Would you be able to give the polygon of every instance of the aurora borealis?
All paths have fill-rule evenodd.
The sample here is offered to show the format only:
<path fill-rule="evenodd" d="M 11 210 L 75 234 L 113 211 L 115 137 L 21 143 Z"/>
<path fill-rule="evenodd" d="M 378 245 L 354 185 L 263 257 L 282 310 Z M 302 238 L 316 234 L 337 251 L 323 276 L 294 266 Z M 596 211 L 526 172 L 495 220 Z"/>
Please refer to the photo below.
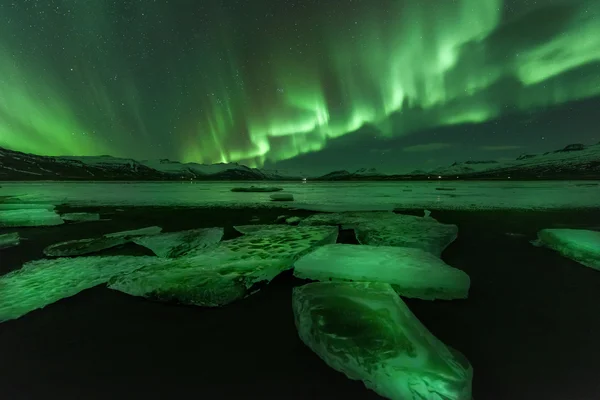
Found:
<path fill-rule="evenodd" d="M 208 163 L 233 161 L 260 166 L 323 150 L 336 138 L 353 135 L 364 125 L 376 132 L 372 148 L 391 138 L 416 136 L 426 129 L 488 122 L 510 113 L 524 113 L 600 95 L 600 1 L 506 0 L 261 0 L 128 0 L 26 0 L 0 2 L 0 146 L 45 155 L 110 155 L 138 158 L 161 158 Z M 512 144 L 497 141 L 488 146 L 508 147 Z"/>

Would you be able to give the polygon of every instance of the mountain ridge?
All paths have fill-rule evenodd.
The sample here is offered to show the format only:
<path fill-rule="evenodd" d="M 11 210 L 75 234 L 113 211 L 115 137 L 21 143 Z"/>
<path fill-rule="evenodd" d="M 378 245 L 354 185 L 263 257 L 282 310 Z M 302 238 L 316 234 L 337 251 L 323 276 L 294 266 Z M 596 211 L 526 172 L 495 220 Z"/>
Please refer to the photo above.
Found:
<path fill-rule="evenodd" d="M 384 180 L 472 179 L 600 179 L 600 144 L 588 145 L 574 143 L 560 149 L 540 154 L 523 154 L 514 160 L 501 162 L 493 160 L 470 160 L 462 162 L 456 162 L 446 167 L 440 167 L 430 171 L 417 170 L 407 174 L 382 174 L 374 168 L 362 168 L 352 172 L 345 170 L 334 171 L 318 177 L 310 177 L 303 174 L 284 171 L 253 168 L 236 163 L 201 164 L 195 163 L 183 163 L 167 159 L 149 160 L 138 160 L 108 156 L 41 156 L 0 148 L 0 180 L 8 181 L 27 180 L 56 180 L 79 181 L 99 180 L 110 181 L 129 181 L 234 180 L 272 181 L 299 180 L 306 178 L 319 181 Z"/>

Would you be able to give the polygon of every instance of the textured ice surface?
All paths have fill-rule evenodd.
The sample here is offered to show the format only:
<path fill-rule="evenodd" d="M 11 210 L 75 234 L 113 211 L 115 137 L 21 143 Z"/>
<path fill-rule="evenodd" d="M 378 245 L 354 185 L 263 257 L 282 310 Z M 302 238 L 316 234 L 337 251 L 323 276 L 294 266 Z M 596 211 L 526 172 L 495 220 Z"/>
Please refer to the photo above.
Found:
<path fill-rule="evenodd" d="M 334 280 L 344 280 L 389 283 L 402 296 L 424 299 L 446 299 L 467 298 L 470 285 L 470 277 L 462 271 L 449 266 L 437 257 L 421 249 L 386 246 L 332 244 L 321 247 L 299 259 L 294 266 L 294 275 L 300 278 L 323 281 Z"/>
<path fill-rule="evenodd" d="M 223 236 L 224 232 L 223 228 L 208 228 L 204 229 L 198 229 L 147 236 L 134 238 L 132 242 L 150 249 L 159 257 L 176 258 L 192 252 L 200 251 L 208 247 L 214 246 L 220 241 Z"/>
<path fill-rule="evenodd" d="M 293 229 L 263 229 L 232 240 L 220 242 L 217 247 L 209 248 L 197 255 L 180 257 L 161 264 L 151 265 L 127 275 L 121 276 L 112 281 L 109 287 L 132 295 L 166 301 L 174 301 L 179 303 L 211 307 L 224 305 L 247 296 L 258 290 L 255 285 L 261 282 L 269 282 L 284 270 L 291 268 L 295 260 L 318 246 L 335 242 L 337 238 L 337 228 L 329 227 L 306 227 Z"/>
<path fill-rule="evenodd" d="M 300 222 L 300 226 L 338 225 L 345 229 L 354 229 L 358 242 L 365 245 L 384 246 L 390 246 L 418 248 L 439 256 L 446 247 L 456 239 L 458 230 L 457 225 L 442 224 L 430 217 L 421 217 L 384 212 L 357 212 L 325 213 L 313 215 Z"/>
<path fill-rule="evenodd" d="M 100 220 L 100 215 L 96 213 L 65 213 L 67 214 L 62 214 L 61 217 L 64 221 L 96 221 Z"/>
<path fill-rule="evenodd" d="M 593 269 L 600 270 L 600 232 L 588 230 L 570 229 L 545 229 L 538 232 L 538 237 L 539 243 L 557 251 L 563 255 Z"/>
<path fill-rule="evenodd" d="M 332 368 L 345 374 L 348 378 L 363 381 L 367 387 L 384 397 L 395 400 L 471 400 L 472 369 L 467 359 L 460 353 L 446 346 L 429 332 L 411 312 L 390 285 L 381 283 L 347 282 L 318 282 L 294 288 L 292 301 L 296 324 L 301 340 Z"/>
<path fill-rule="evenodd" d="M 127 273 L 154 263 L 164 262 L 164 260 L 156 257 L 141 257 L 117 256 L 115 257 L 94 257 L 66 258 L 34 261 L 26 264 L 20 269 L 0 277 L 0 322 L 16 318 L 36 309 L 44 307 L 61 299 L 72 296 L 84 290 L 106 282 L 110 277 L 123 273 Z"/>
<path fill-rule="evenodd" d="M 16 246 L 20 244 L 20 237 L 18 232 L 13 232 L 15 233 L 1 234 L 0 235 L 0 249 L 3 249 Z"/>
<path fill-rule="evenodd" d="M 23 208 L 25 209 L 4 210 L 0 210 L 0 227 L 23 227 L 46 226 L 52 226 L 64 224 L 64 222 L 56 212 L 50 209 L 44 208 Z"/>
<path fill-rule="evenodd" d="M 135 239 L 141 236 L 160 234 L 162 228 L 158 227 L 149 227 L 136 230 L 107 234 L 97 238 L 92 238 L 68 241 L 55 244 L 49 246 L 44 249 L 44 254 L 48 256 L 57 257 L 85 255 L 104 250 L 131 242 Z"/>

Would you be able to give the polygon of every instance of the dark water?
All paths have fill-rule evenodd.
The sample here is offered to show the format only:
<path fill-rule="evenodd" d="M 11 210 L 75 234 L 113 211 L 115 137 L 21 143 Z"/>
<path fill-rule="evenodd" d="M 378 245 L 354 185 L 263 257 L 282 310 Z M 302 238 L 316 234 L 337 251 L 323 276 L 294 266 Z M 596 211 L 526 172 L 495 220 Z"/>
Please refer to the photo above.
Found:
<path fill-rule="evenodd" d="M 284 273 L 256 295 L 218 310 L 154 303 L 100 287 L 96 287 L 15 320 L 0 324 L 0 399 L 197 399 L 264 398 L 291 399 L 376 399 L 380 397 L 326 365 L 298 339 L 291 309 L 291 289 L 302 282 Z M 540 228 L 559 227 L 591 228 L 600 225 L 600 211 L 532 212 L 433 212 L 438 221 L 459 225 L 459 238 L 442 254 L 445 262 L 470 274 L 472 285 L 468 301 L 423 301 L 406 299 L 407 304 L 432 333 L 467 356 L 474 368 L 473 394 L 475 399 L 502 399 L 587 400 L 600 399 L 600 273 L 569 260 L 548 249 L 533 247 L 529 242 Z M 272 210 L 166 209 L 136 208 L 122 212 L 101 209 L 112 221 L 72 224 L 58 227 L 19 229 L 26 239 L 21 246 L 1 252 L 0 274 L 19 267 L 23 262 L 43 257 L 42 248 L 55 242 L 159 224 L 167 231 L 225 225 L 227 238 L 235 235 L 231 225 L 249 223 L 253 217 L 260 217 L 260 223 L 271 223 L 279 214 L 305 215 L 309 212 Z M 133 245 L 108 251 L 103 254 L 148 254 L 146 250 Z M 340 242 L 353 243 L 352 232 L 342 232 Z"/>

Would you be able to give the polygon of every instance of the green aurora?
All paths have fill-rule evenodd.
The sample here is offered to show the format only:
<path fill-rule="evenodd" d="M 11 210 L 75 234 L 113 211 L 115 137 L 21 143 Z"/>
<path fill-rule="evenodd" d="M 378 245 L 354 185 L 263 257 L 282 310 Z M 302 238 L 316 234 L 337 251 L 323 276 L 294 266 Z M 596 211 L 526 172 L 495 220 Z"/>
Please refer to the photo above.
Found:
<path fill-rule="evenodd" d="M 486 0 L 427 1 L 417 0 L 255 1 L 131 1 L 127 2 L 63 0 L 0 3 L 0 146 L 45 155 L 110 155 L 139 158 L 169 158 L 189 162 L 240 162 L 255 167 L 323 149 L 331 139 L 350 134 L 367 124 L 377 126 L 383 138 L 411 134 L 430 127 L 489 121 L 507 112 L 527 111 L 600 95 L 600 2 L 596 0 L 560 2 L 548 1 L 547 7 L 508 12 L 508 1 Z"/>

